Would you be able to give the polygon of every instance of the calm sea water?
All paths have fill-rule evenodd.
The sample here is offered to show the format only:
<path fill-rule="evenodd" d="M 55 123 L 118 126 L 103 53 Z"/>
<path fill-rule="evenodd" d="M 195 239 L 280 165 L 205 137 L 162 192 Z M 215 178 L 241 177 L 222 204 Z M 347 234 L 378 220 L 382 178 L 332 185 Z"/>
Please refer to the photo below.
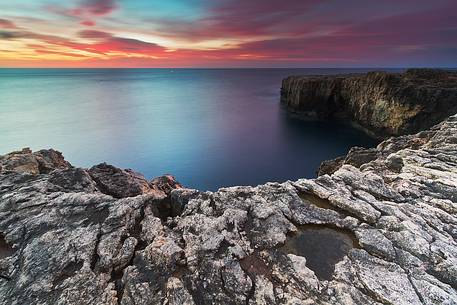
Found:
<path fill-rule="evenodd" d="M 26 146 L 33 149 L 52 148 L 60 150 L 73 165 L 87 167 L 104 161 L 123 168 L 130 168 L 143 173 L 148 179 L 169 172 L 186 186 L 206 190 L 214 190 L 222 186 L 241 185 L 255 185 L 270 181 L 282 181 L 304 177 L 313 177 L 321 161 L 345 154 L 351 146 L 373 146 L 375 142 L 357 130 L 332 122 L 306 122 L 288 115 L 279 103 L 281 79 L 296 74 L 326 74 L 363 72 L 368 70 L 308 69 L 232 69 L 225 70 L 173 69 L 0 69 L 0 155 Z"/>

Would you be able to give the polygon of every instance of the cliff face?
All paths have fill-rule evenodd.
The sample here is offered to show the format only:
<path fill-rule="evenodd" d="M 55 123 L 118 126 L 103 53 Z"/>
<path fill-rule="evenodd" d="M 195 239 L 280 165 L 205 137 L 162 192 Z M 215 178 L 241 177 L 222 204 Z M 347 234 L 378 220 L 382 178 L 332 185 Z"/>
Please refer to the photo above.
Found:
<path fill-rule="evenodd" d="M 103 164 L 88 169 L 74 168 L 56 151 L 46 150 L 33 153 L 26 149 L 0 158 L 0 304 L 292 304 L 457 304 L 457 115 L 420 134 L 388 139 L 373 152 L 345 164 L 332 175 L 325 175 L 313 180 L 302 179 L 294 182 L 270 183 L 254 187 L 232 187 L 213 192 L 202 192 L 181 188 L 170 176 L 147 181 L 140 174 Z"/>
<path fill-rule="evenodd" d="M 289 109 L 314 118 L 322 119 L 343 118 L 351 121 L 362 127 L 371 134 L 381 138 L 396 135 L 409 134 L 424 130 L 436 124 L 445 118 L 457 112 L 457 73 L 427 69 L 411 69 L 403 73 L 370 72 L 362 75 L 312 76 L 292 76 L 283 80 L 282 87 L 282 101 Z"/>

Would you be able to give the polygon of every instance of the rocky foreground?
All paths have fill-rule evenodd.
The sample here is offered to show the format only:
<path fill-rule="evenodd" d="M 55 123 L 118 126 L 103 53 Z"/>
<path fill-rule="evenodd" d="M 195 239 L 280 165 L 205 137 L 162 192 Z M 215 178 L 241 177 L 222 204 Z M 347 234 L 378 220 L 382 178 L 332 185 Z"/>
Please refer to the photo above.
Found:
<path fill-rule="evenodd" d="M 457 304 L 457 115 L 428 130 L 415 135 L 393 138 L 382 143 L 365 159 L 360 154 L 339 163 L 331 176 L 322 173 L 318 179 L 221 189 L 217 192 L 200 192 L 183 188 L 168 176 L 148 181 L 138 173 L 101 164 L 90 169 L 74 168 L 57 151 L 45 150 L 33 153 L 27 149 L 0 157 L 0 304 L 259 304 Z"/>
<path fill-rule="evenodd" d="M 370 134 L 379 138 L 383 138 L 387 136 L 409 134 L 425 130 L 457 112 L 457 73 L 442 70 L 428 69 L 411 69 L 403 73 L 372 72 L 356 75 L 304 76 L 292 76 L 283 80 L 281 101 L 291 110 L 308 118 L 319 119 L 332 119 L 336 118 L 350 121 Z"/>

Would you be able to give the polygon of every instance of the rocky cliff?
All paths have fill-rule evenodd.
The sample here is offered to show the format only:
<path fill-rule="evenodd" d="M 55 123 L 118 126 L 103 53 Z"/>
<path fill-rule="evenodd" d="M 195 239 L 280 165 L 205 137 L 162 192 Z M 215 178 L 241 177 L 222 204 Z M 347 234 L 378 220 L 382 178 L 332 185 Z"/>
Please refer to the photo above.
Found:
<path fill-rule="evenodd" d="M 0 304 L 280 304 L 457 304 L 457 115 L 418 135 L 393 138 L 380 144 L 374 153 L 343 165 L 333 174 L 310 180 L 221 189 L 216 192 L 202 192 L 183 188 L 169 175 L 149 181 L 137 173 L 103 164 L 87 169 L 73 167 L 55 150 L 32 152 L 26 149 L 0 157 Z"/>
<path fill-rule="evenodd" d="M 372 72 L 359 75 L 316 76 L 292 76 L 283 80 L 281 97 L 282 101 L 289 109 L 307 117 L 322 119 L 332 119 L 337 118 L 351 121 L 369 133 L 379 138 L 386 138 L 393 135 L 411 134 L 431 127 L 457 112 L 457 73 L 440 70 L 424 69 L 411 69 L 403 73 Z"/>

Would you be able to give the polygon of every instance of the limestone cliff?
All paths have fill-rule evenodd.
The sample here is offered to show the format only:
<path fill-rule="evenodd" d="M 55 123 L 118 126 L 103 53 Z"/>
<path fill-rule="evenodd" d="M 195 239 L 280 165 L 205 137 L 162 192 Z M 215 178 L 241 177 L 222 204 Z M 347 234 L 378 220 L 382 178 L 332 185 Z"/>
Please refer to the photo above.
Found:
<path fill-rule="evenodd" d="M 457 304 L 457 116 L 453 116 L 436 126 L 420 134 L 388 139 L 372 152 L 345 164 L 333 174 L 310 180 L 220 189 L 216 192 L 202 192 L 182 188 L 169 176 L 148 181 L 138 173 L 103 164 L 87 169 L 73 167 L 55 150 L 34 152 L 23 150 L 0 157 L 0 304 L 125 304 L 440 304 Z"/>
<path fill-rule="evenodd" d="M 283 103 L 291 110 L 312 118 L 327 119 L 341 118 L 345 121 L 349 120 L 361 127 L 374 136 L 381 138 L 386 138 L 393 135 L 411 134 L 428 128 L 438 123 L 447 117 L 457 112 L 457 73 L 440 70 L 424 69 L 411 69 L 403 73 L 371 72 L 366 74 L 356 75 L 314 76 L 292 76 L 283 80 L 281 98 Z"/>

